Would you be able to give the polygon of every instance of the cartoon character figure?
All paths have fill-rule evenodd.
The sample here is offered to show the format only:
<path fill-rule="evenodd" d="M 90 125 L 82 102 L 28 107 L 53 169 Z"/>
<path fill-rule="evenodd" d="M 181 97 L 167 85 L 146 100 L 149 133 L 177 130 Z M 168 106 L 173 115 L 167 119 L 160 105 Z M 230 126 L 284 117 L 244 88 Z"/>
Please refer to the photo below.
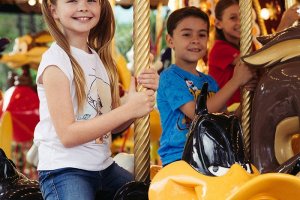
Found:
<path fill-rule="evenodd" d="M 107 105 L 111 105 L 111 97 L 103 95 L 101 97 L 101 94 L 106 94 L 110 92 L 110 87 L 109 83 L 105 82 L 104 80 L 97 76 L 97 69 L 95 75 L 89 75 L 95 78 L 88 89 L 87 96 L 89 106 L 94 110 L 100 115 L 104 113 L 106 113 L 112 109 Z M 109 143 L 110 133 L 104 135 L 96 140 L 97 143 L 105 143 L 103 142 Z M 98 91 L 95 93 L 91 91 L 96 91 L 94 90 Z M 98 94 L 95 96 L 91 94 L 93 94 Z"/>
<path fill-rule="evenodd" d="M 25 65 L 29 65 L 29 66 L 34 69 L 38 69 L 37 68 L 41 60 L 41 56 L 48 48 L 48 43 L 53 41 L 53 40 L 49 33 L 45 31 L 43 31 L 36 34 L 28 34 L 21 37 L 15 39 L 15 43 L 13 49 L 13 51 L 7 54 L 3 54 L 0 60 L 0 62 L 5 63 L 11 68 L 14 69 L 20 68 Z"/>
<path fill-rule="evenodd" d="M 175 200 L 196 199 L 205 199 L 209 200 L 222 199 L 234 199 L 238 200 L 255 199 L 297 199 L 299 194 L 300 179 L 294 176 L 280 173 L 272 173 L 260 175 L 259 171 L 252 165 L 248 161 L 245 156 L 241 125 L 236 117 L 223 114 L 218 114 L 208 113 L 206 105 L 207 91 L 208 84 L 204 84 L 201 94 L 197 100 L 196 117 L 193 121 L 190 129 L 188 138 L 181 161 L 177 161 L 166 166 L 160 170 L 152 180 L 149 191 L 149 199 L 162 200 L 177 199 Z"/>
<path fill-rule="evenodd" d="M 300 38 L 299 34 L 300 30 L 300 26 L 298 25 L 271 35 L 258 37 L 258 39 L 264 46 L 260 49 L 242 58 L 244 62 L 258 69 L 263 69 L 266 71 L 262 76 L 255 91 L 252 103 L 251 122 L 251 159 L 253 164 L 263 173 L 273 171 L 282 165 L 287 160 L 294 157 L 300 159 L 299 148 L 298 152 L 292 145 L 294 138 L 299 132 L 300 128 L 299 124 L 300 110 L 300 71 L 299 67 L 300 63 Z M 299 143 L 299 139 L 294 143 Z"/>
<path fill-rule="evenodd" d="M 0 38 L 0 52 L 1 53 L 4 51 L 7 45 L 8 43 L 9 45 L 9 40 L 6 38 Z M 3 99 L 3 95 L 1 89 L 0 92 L 0 101 Z M 0 53 L 0 57 L 1 59 L 2 55 Z"/>

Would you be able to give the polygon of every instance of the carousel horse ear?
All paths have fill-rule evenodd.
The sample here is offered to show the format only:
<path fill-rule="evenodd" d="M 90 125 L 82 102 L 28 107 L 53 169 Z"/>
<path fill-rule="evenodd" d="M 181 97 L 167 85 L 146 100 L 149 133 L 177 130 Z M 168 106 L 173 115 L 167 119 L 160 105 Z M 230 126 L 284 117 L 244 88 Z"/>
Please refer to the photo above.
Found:
<path fill-rule="evenodd" d="M 41 192 L 39 188 L 39 184 L 37 181 L 28 179 L 25 175 L 21 174 L 16 168 L 15 164 L 10 160 L 6 156 L 4 151 L 0 148 L 0 200 L 43 200 L 43 198 Z"/>
<path fill-rule="evenodd" d="M 4 180 L 5 179 L 13 176 L 17 174 L 15 170 L 15 166 L 13 162 L 7 158 L 7 157 L 4 151 L 0 147 L 0 174 L 1 176 L 0 181 Z M 1 184 L 0 183 L 0 188 L 1 188 Z M 1 189 L 0 190 L 1 192 Z"/>
<path fill-rule="evenodd" d="M 121 187 L 116 193 L 113 200 L 148 200 L 148 196 L 149 184 L 144 182 L 135 181 L 131 181 L 133 182 L 130 182 Z M 101 195 L 99 195 L 100 193 L 96 195 L 96 200 L 101 199 L 102 199 Z"/>
<path fill-rule="evenodd" d="M 5 38 L 0 38 L 0 52 L 4 51 L 7 45 L 8 43 L 9 45 L 9 40 Z"/>
<path fill-rule="evenodd" d="M 208 84 L 209 83 L 205 82 L 202 87 L 201 93 L 199 95 L 197 99 L 196 109 L 195 111 L 196 115 L 199 115 L 208 114 L 207 106 L 206 104 L 207 100 L 208 88 Z"/>

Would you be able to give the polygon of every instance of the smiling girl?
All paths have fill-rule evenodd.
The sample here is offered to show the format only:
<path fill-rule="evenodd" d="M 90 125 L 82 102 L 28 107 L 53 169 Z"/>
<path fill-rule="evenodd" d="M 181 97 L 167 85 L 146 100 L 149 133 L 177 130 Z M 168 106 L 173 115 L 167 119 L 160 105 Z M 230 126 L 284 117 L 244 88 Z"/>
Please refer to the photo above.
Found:
<path fill-rule="evenodd" d="M 40 104 L 40 121 L 36 127 L 34 135 L 34 142 L 38 146 L 39 158 L 38 168 L 40 185 L 44 200 L 94 200 L 97 192 L 102 191 L 100 199 L 112 199 L 116 191 L 123 185 L 133 179 L 132 175 L 115 163 L 111 157 L 110 145 L 111 141 L 111 134 L 125 129 L 137 118 L 147 115 L 152 110 L 155 103 L 154 91 L 158 88 L 158 76 L 155 70 L 147 68 L 138 78 L 138 82 L 148 89 L 143 92 L 136 92 L 133 78 L 127 101 L 123 105 L 119 105 L 119 98 L 117 70 L 111 54 L 111 42 L 114 35 L 115 25 L 113 13 L 108 0 L 43 0 L 42 7 L 44 18 L 55 41 L 43 56 L 37 74 L 37 87 Z"/>
<path fill-rule="evenodd" d="M 209 51 L 208 62 L 209 70 L 208 72 L 217 82 L 220 88 L 221 88 L 230 80 L 233 75 L 235 65 L 240 58 L 239 44 L 240 42 L 240 25 L 239 8 L 239 4 L 238 0 L 221 0 L 216 4 L 215 11 L 215 21 L 216 39 L 210 52 Z M 227 102 L 227 106 L 240 102 L 240 91 L 241 90 L 237 89 L 234 94 Z"/>

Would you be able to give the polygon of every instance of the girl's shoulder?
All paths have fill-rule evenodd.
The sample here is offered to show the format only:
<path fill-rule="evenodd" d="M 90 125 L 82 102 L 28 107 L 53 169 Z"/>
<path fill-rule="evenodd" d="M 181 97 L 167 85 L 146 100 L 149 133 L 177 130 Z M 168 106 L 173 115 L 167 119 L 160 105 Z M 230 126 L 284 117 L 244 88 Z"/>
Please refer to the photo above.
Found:
<path fill-rule="evenodd" d="M 67 53 L 55 42 L 53 42 L 47 51 L 45 51 L 42 57 L 45 58 L 49 57 L 52 58 L 54 57 L 56 59 L 63 59 L 68 58 Z"/>
<path fill-rule="evenodd" d="M 61 67 L 69 69 L 71 66 L 71 62 L 69 57 L 65 51 L 58 45 L 54 42 L 55 43 L 52 43 L 49 49 L 43 54 L 42 59 L 40 65 L 41 66 L 55 65 L 61 68 Z"/>
<path fill-rule="evenodd" d="M 49 66 L 56 66 L 64 72 L 69 78 L 70 80 L 73 76 L 73 72 L 71 62 L 67 54 L 60 46 L 55 43 L 52 43 L 50 47 L 47 51 L 45 51 L 42 57 L 40 64 L 38 68 L 38 74 L 42 74 L 45 69 Z"/>
<path fill-rule="evenodd" d="M 213 48 L 212 46 L 212 51 L 213 49 L 216 50 L 222 50 L 230 48 L 230 49 L 232 48 L 238 50 L 238 49 L 228 42 L 223 40 L 216 40 L 214 43 Z"/>
<path fill-rule="evenodd" d="M 216 40 L 212 48 L 209 53 L 208 57 L 208 61 L 211 65 L 211 63 L 220 62 L 224 62 L 223 58 L 224 59 L 230 58 L 230 59 L 234 58 L 232 56 L 240 53 L 239 49 L 238 49 L 229 43 L 225 41 L 221 40 Z M 230 62 L 232 62 L 231 60 Z M 218 63 L 217 65 L 219 65 Z"/>

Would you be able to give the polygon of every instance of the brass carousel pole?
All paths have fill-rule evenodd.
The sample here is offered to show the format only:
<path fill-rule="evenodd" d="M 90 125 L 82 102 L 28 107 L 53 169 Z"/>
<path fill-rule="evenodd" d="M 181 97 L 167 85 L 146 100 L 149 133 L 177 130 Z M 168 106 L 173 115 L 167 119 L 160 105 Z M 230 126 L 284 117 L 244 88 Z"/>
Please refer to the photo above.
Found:
<path fill-rule="evenodd" d="M 134 5 L 133 9 L 134 13 L 134 35 L 134 63 L 135 75 L 137 75 L 144 69 L 150 66 L 150 4 L 150 0 L 134 0 Z M 147 116 L 136 120 L 134 124 L 134 128 L 135 132 L 134 137 L 134 171 L 135 181 L 150 183 L 150 132 L 149 115 Z M 146 90 L 140 85 L 138 85 L 136 90 L 141 91 Z"/>
<path fill-rule="evenodd" d="M 297 2 L 296 0 L 285 0 L 285 8 L 288 9 L 289 8 Z"/>
<path fill-rule="evenodd" d="M 241 32 L 240 45 L 240 52 L 241 56 L 247 55 L 247 54 L 251 52 L 252 46 L 252 33 L 251 35 L 252 29 L 252 0 L 241 0 L 239 1 L 240 13 Z M 251 99 L 252 93 L 244 89 L 242 91 L 242 123 L 243 135 L 245 146 L 246 155 L 249 160 L 250 158 L 250 123 L 251 103 Z"/>
<path fill-rule="evenodd" d="M 263 35 L 267 35 L 267 31 L 265 23 L 261 16 L 260 17 L 261 8 L 259 0 L 253 0 L 253 5 L 256 12 L 258 23 L 261 30 L 261 34 Z"/>

